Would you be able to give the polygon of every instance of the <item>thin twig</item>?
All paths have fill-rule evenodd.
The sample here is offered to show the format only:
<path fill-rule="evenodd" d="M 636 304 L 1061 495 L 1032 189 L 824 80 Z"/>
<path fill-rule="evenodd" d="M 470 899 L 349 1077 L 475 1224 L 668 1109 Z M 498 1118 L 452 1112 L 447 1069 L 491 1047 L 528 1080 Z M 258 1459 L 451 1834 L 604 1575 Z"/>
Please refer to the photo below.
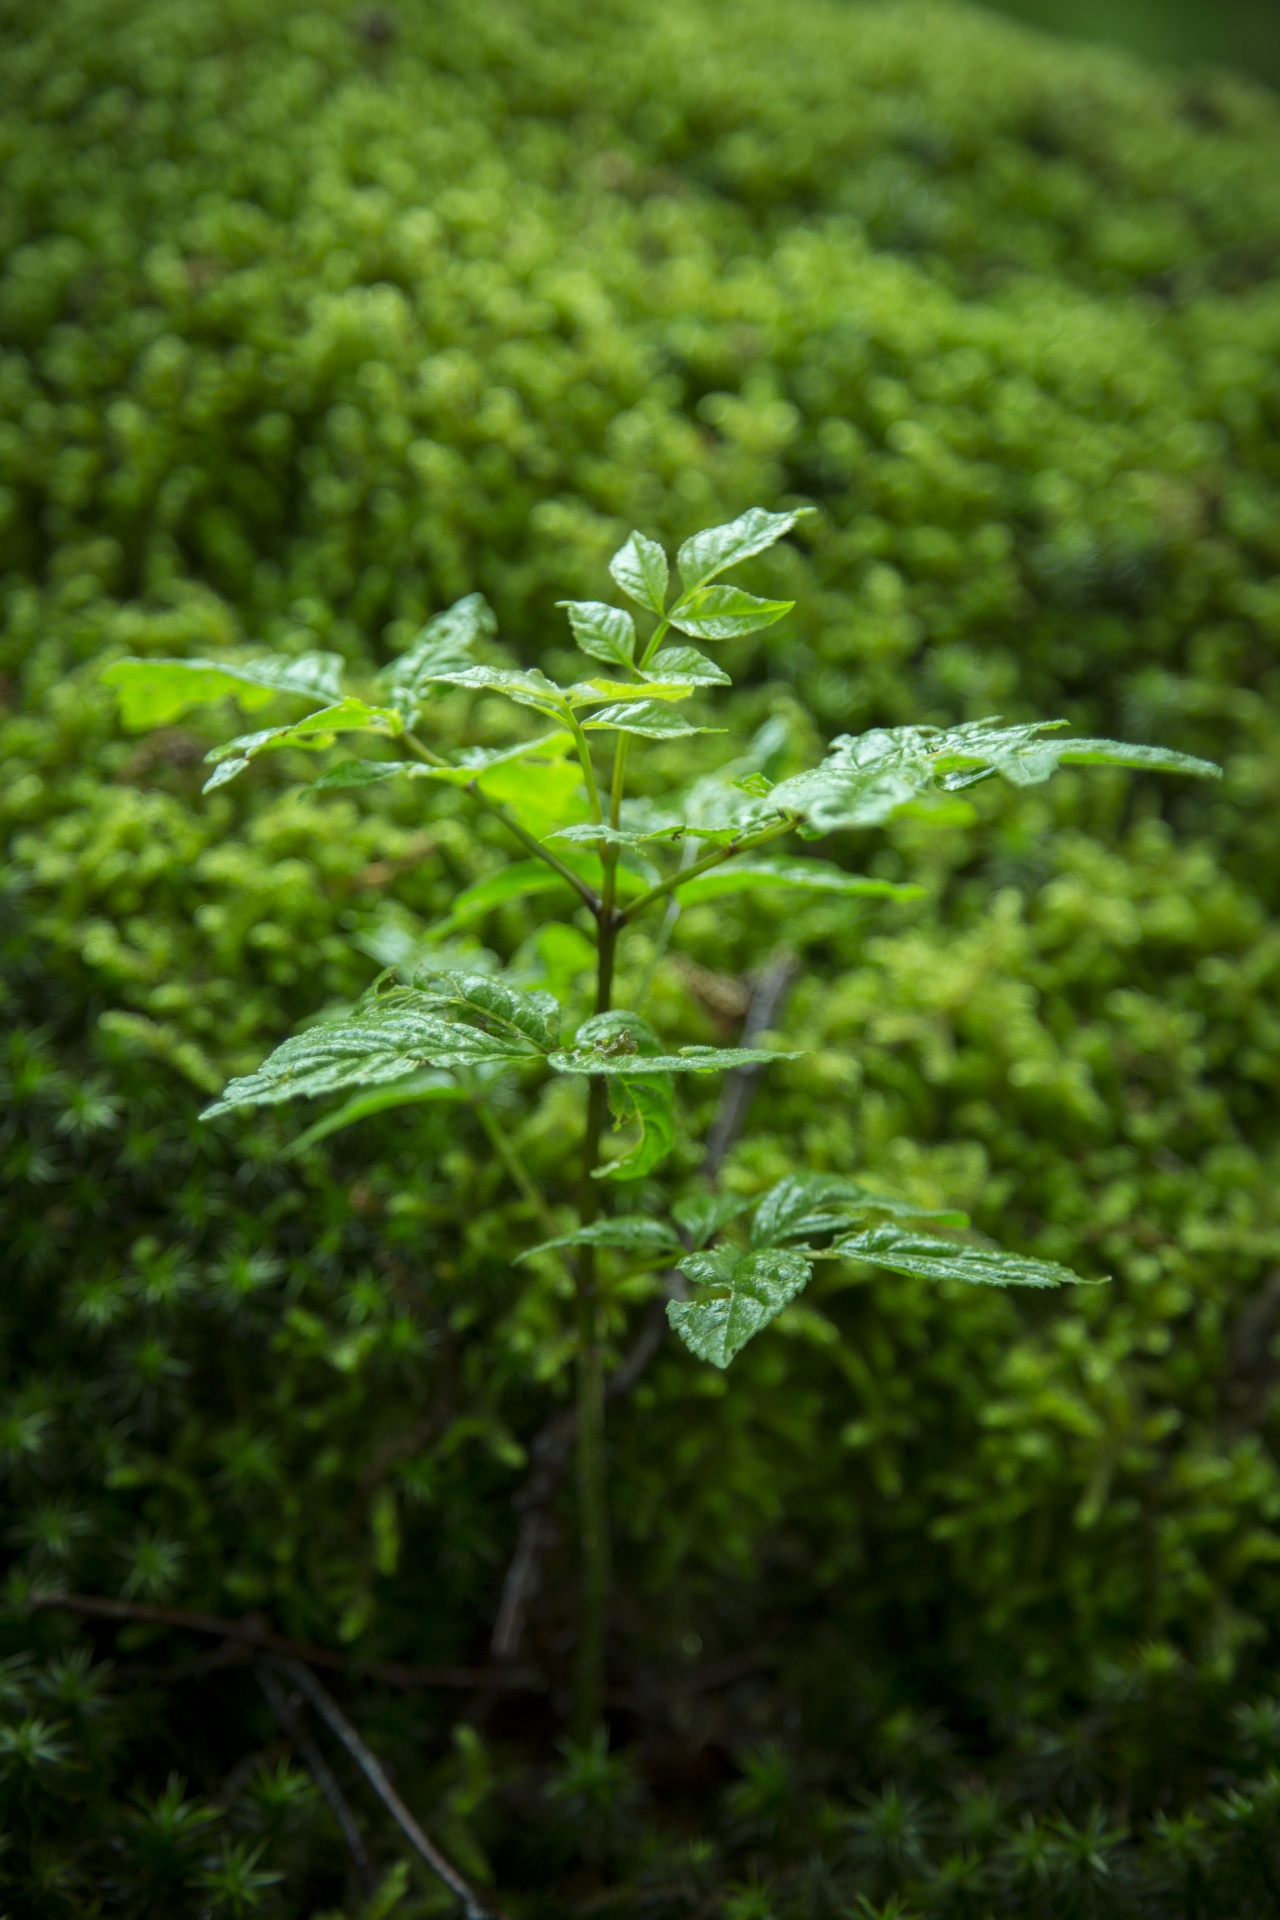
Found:
<path fill-rule="evenodd" d="M 504 1579 L 490 1646 L 495 1661 L 511 1660 L 519 1651 L 527 1615 L 539 1585 L 541 1558 L 556 1536 L 548 1514 L 576 1441 L 577 1411 L 571 1406 L 560 1410 L 540 1431 L 529 1448 L 531 1470 L 511 1503 L 520 1514 L 516 1545 Z M 680 1295 L 684 1279 L 674 1269 L 665 1276 L 663 1295 L 649 1304 L 627 1354 L 605 1382 L 606 1399 L 612 1403 L 630 1394 L 659 1350 L 667 1331 L 666 1301 Z M 761 1066 L 738 1067 L 727 1075 L 718 1112 L 708 1137 L 704 1171 L 713 1182 L 745 1126 Z M 775 958 L 756 983 L 743 1027 L 742 1044 L 752 1046 L 776 1021 L 796 972 L 795 956 L 784 952 Z"/>
<path fill-rule="evenodd" d="M 272 1662 L 295 1682 L 346 1749 L 414 1849 L 461 1902 L 467 1920 L 503 1920 L 498 1910 L 485 1904 L 467 1880 L 437 1848 L 411 1814 L 389 1780 L 379 1762 L 330 1695 L 305 1663 L 291 1658 L 278 1657 Z"/>
<path fill-rule="evenodd" d="M 291 1640 L 275 1633 L 261 1615 L 238 1619 L 104 1597 L 55 1592 L 30 1594 L 24 1603 L 31 1611 L 68 1611 L 105 1619 L 158 1625 L 234 1641 L 261 1652 L 298 1660 L 332 1671 L 353 1673 L 405 1689 L 434 1686 L 459 1690 L 546 1691 L 545 1677 L 529 1669 L 506 1669 L 420 1666 L 378 1661 L 359 1663 L 334 1650 Z"/>
<path fill-rule="evenodd" d="M 376 1877 L 361 1831 L 332 1771 L 280 1681 L 271 1661 L 259 1658 L 254 1664 L 256 1678 L 279 1724 L 303 1760 L 334 1815 L 351 1858 L 362 1895 L 367 1899 L 375 1891 Z"/>

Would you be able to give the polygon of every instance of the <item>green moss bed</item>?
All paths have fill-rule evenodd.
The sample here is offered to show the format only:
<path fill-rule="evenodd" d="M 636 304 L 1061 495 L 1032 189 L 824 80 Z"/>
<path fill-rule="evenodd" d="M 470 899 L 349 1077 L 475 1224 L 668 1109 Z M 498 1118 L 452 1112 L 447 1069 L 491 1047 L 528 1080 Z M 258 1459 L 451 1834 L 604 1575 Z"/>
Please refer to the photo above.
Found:
<path fill-rule="evenodd" d="M 1172 77 L 1042 39 L 957 5 L 698 0 L 408 0 L 359 12 L 343 0 L 14 0 L 0 32 L 0 762 L 2 962 L 0 1912 L 25 1916 L 430 1915 L 450 1908 L 332 1752 L 385 1884 L 364 1906 L 335 1823 L 242 1661 L 200 1636 L 32 1609 L 52 1589 L 244 1617 L 351 1656 L 341 1696 L 422 1820 L 511 1915 L 830 1920 L 843 1915 L 1265 1917 L 1280 1909 L 1280 1490 L 1274 1337 L 1280 1306 L 1280 580 L 1280 106 L 1244 79 Z M 462 813 L 398 798 L 308 797 L 277 762 L 202 800 L 200 755 L 235 722 L 217 709 L 149 739 L 122 733 L 98 675 L 121 652 L 206 654 L 251 641 L 381 662 L 441 605 L 480 589 L 521 657 L 557 662 L 563 595 L 600 596 L 608 555 L 633 524 L 670 542 L 754 503 L 818 509 L 755 576 L 799 605 L 787 624 L 733 650 L 735 726 L 771 724 L 794 765 L 832 734 L 903 721 L 1046 716 L 1222 761 L 1217 789 L 1104 772 L 1018 795 L 977 790 L 971 821 L 847 842 L 840 857 L 928 885 L 921 905 L 860 910 L 761 894 L 688 911 L 654 988 L 657 1013 L 691 1042 L 730 1035 L 762 937 L 802 963 L 779 1027 L 805 1057 L 769 1076 L 724 1179 L 751 1192 L 796 1164 L 869 1174 L 969 1208 L 979 1229 L 1113 1284 L 1031 1301 L 868 1274 L 796 1307 L 723 1379 L 671 1345 L 612 1419 L 616 1592 L 609 1754 L 559 1749 L 573 1622 L 572 1507 L 566 1498 L 523 1654 L 547 1688 L 503 1695 L 360 1678 L 370 1661 L 483 1665 L 532 1436 L 568 1393 L 568 1303 L 511 1261 L 532 1226 L 477 1132 L 429 1107 L 378 1117 L 291 1155 L 291 1118 L 198 1124 L 206 1096 L 306 1017 L 361 991 L 390 940 L 417 937 L 500 852 Z M 528 906 L 501 907 L 469 935 L 570 977 L 581 956 Z M 521 1123 L 528 1161 L 553 1183 L 574 1116 L 556 1092 Z M 692 1177 L 715 1086 L 687 1107 L 681 1166 Z"/>

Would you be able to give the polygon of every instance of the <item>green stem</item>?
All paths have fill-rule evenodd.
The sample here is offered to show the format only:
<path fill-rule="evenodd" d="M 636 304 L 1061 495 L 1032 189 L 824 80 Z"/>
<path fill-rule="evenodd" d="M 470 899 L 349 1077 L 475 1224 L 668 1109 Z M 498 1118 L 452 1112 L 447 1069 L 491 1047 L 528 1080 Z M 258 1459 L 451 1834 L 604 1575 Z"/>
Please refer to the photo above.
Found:
<path fill-rule="evenodd" d="M 501 1125 L 489 1104 L 480 1096 L 474 1096 L 472 1103 L 483 1128 L 500 1160 L 516 1187 L 535 1212 L 548 1238 L 558 1238 L 561 1231 L 560 1224 L 530 1175 L 514 1144 Z"/>
<path fill-rule="evenodd" d="M 593 818 L 596 823 L 601 823 L 604 818 L 589 745 L 582 727 L 573 713 L 569 710 L 566 717 L 574 738 L 578 755 L 583 771 Z"/>
<path fill-rule="evenodd" d="M 793 830 L 795 823 L 794 818 L 788 817 L 756 833 L 737 838 L 725 846 L 716 849 L 688 867 L 680 869 L 663 881 L 638 897 L 616 915 L 617 926 L 628 925 L 649 907 L 701 874 L 741 854 Z"/>
<path fill-rule="evenodd" d="M 603 1319 L 597 1272 L 597 1249 L 589 1245 L 581 1247 L 577 1273 L 578 1377 L 577 1389 L 577 1463 L 582 1591 L 571 1733 L 580 1744 L 587 1741 L 600 1721 L 603 1706 L 610 1569 L 610 1551 L 605 1442 Z M 599 1183 L 595 1178 L 607 1109 L 607 1087 L 603 1076 L 593 1077 L 589 1088 L 579 1207 L 580 1224 L 587 1226 L 599 1215 Z M 608 1012 L 611 1007 L 617 916 L 602 914 L 599 923 L 596 1013 Z"/>
<path fill-rule="evenodd" d="M 660 622 L 651 636 L 639 663 L 641 668 L 646 667 L 657 651 L 670 626 L 670 620 L 664 617 Z"/>
<path fill-rule="evenodd" d="M 501 803 L 492 800 L 479 788 L 478 777 L 463 784 L 462 790 L 505 827 L 523 847 L 550 867 L 580 895 L 593 914 L 599 914 L 601 902 L 595 892 L 585 880 L 534 836 L 521 826 Z M 413 734 L 407 732 L 400 738 L 422 761 L 436 767 L 457 771 L 451 762 L 428 747 Z"/>

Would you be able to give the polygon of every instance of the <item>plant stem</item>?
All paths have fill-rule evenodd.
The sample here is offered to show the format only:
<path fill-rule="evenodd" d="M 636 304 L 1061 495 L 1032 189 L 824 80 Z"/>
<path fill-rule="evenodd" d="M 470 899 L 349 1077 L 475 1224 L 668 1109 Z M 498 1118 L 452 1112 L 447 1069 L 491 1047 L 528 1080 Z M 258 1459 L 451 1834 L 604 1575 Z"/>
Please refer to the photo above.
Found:
<path fill-rule="evenodd" d="M 687 868 L 682 868 L 628 904 L 616 917 L 619 926 L 628 924 L 649 907 L 701 874 L 751 849 L 764 844 L 792 830 L 796 824 L 794 818 L 787 817 L 755 833 L 746 835 L 716 849 Z"/>
<path fill-rule="evenodd" d="M 605 1411 L 602 1316 L 595 1246 L 582 1246 L 577 1270 L 578 1386 L 577 1468 L 582 1590 L 571 1732 L 580 1744 L 588 1740 L 600 1720 L 603 1702 L 610 1567 L 610 1552 L 605 1451 Z M 589 1088 L 579 1209 L 580 1223 L 588 1226 L 599 1214 L 599 1185 L 595 1177 L 607 1107 L 607 1088 L 603 1076 L 593 1078 Z M 599 918 L 596 1013 L 610 1011 L 617 925 L 611 908 Z M 612 870 L 606 867 L 606 892 L 611 892 Z"/>
<path fill-rule="evenodd" d="M 534 836 L 521 826 L 502 804 L 489 798 L 478 785 L 478 775 L 464 784 L 461 790 L 504 826 L 523 847 L 550 867 L 578 893 L 594 914 L 599 912 L 600 900 L 585 880 Z M 451 762 L 428 747 L 413 734 L 406 732 L 401 738 L 422 761 L 435 767 L 457 771 Z"/>
<path fill-rule="evenodd" d="M 574 739 L 579 760 L 582 767 L 593 819 L 597 824 L 603 821 L 603 813 L 589 743 L 581 725 L 572 711 L 567 711 L 566 718 Z"/>
<path fill-rule="evenodd" d="M 535 1212 L 544 1231 L 550 1239 L 557 1237 L 561 1230 L 554 1214 L 534 1182 L 516 1148 L 487 1102 L 480 1096 L 474 1096 L 472 1103 L 483 1127 L 500 1160 L 516 1187 Z"/>

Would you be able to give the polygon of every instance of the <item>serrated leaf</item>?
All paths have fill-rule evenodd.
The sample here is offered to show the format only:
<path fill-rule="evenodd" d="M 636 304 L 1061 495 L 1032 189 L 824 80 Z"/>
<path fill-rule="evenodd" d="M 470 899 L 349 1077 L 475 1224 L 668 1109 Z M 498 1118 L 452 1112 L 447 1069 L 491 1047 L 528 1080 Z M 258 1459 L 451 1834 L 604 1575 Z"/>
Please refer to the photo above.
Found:
<path fill-rule="evenodd" d="M 518 703 L 549 715 L 563 714 L 565 702 L 565 692 L 537 669 L 518 670 L 476 666 L 471 666 L 434 673 L 433 683 L 455 686 L 473 690 L 498 692 Z"/>
<path fill-rule="evenodd" d="M 610 573 L 619 587 L 640 606 L 660 617 L 663 613 L 669 577 L 668 560 L 661 545 L 634 530 L 610 562 Z"/>
<path fill-rule="evenodd" d="M 743 1048 L 718 1049 L 706 1046 L 690 1046 L 673 1053 L 646 1054 L 627 1052 L 623 1035 L 612 1052 L 598 1047 L 578 1044 L 552 1054 L 548 1063 L 558 1072 L 632 1078 L 646 1073 L 717 1072 L 744 1066 L 768 1064 L 800 1057 L 799 1053 Z"/>
<path fill-rule="evenodd" d="M 736 1247 L 723 1246 L 704 1252 L 687 1254 L 678 1266 L 696 1289 L 689 1301 L 670 1301 L 667 1307 L 668 1322 L 695 1355 L 720 1369 L 726 1368 L 751 1338 L 769 1323 L 807 1285 L 812 1265 L 802 1254 L 772 1250 L 745 1253 Z"/>
<path fill-rule="evenodd" d="M 856 1215 L 887 1214 L 903 1218 L 936 1220 L 939 1224 L 964 1228 L 969 1218 L 962 1212 L 933 1210 L 877 1193 L 849 1176 L 805 1171 L 785 1177 L 761 1198 L 752 1223 L 751 1245 L 758 1248 L 782 1246 L 845 1228 Z"/>
<path fill-rule="evenodd" d="M 204 757 L 217 768 L 204 785 L 207 792 L 227 783 L 262 753 L 296 748 L 311 751 L 323 751 L 342 732 L 367 731 L 393 736 L 403 731 L 403 720 L 394 709 L 375 708 L 352 696 L 318 711 L 298 722 L 239 737 L 214 748 Z"/>
<path fill-rule="evenodd" d="M 688 1195 L 673 1206 L 672 1211 L 676 1223 L 687 1233 L 695 1249 L 699 1249 L 727 1224 L 749 1209 L 754 1203 L 753 1198 L 736 1195 Z"/>
<path fill-rule="evenodd" d="M 558 1044 L 561 1010 L 553 996 L 543 991 L 527 992 L 515 988 L 495 976 L 470 971 L 433 968 L 429 963 L 415 975 L 414 984 L 432 1004 L 453 1006 L 482 1016 L 514 1035 L 529 1041 L 539 1052 L 548 1053 Z"/>
<path fill-rule="evenodd" d="M 722 641 L 743 637 L 773 625 L 793 609 L 795 602 L 767 601 L 730 586 L 700 587 L 686 596 L 670 614 L 671 624 L 679 630 L 701 640 Z"/>
<path fill-rule="evenodd" d="M 864 897 L 908 901 L 920 899 L 926 890 L 915 883 L 897 883 L 850 874 L 830 863 L 760 858 L 748 858 L 728 862 L 694 878 L 678 888 L 676 897 L 683 907 L 737 892 L 779 886 L 852 897 Z"/>
<path fill-rule="evenodd" d="M 710 659 L 695 648 L 676 646 L 662 649 L 646 664 L 639 665 L 638 670 L 645 679 L 660 683 L 693 687 L 731 684 L 731 676 Z"/>
<path fill-rule="evenodd" d="M 635 624 L 630 614 L 601 602 L 560 601 L 555 604 L 567 611 L 577 647 L 587 655 L 630 669 L 634 661 L 637 638 Z"/>
<path fill-rule="evenodd" d="M 286 1148 L 283 1158 L 296 1157 L 329 1136 L 361 1120 L 402 1106 L 459 1101 L 467 1097 L 465 1089 L 446 1073 L 435 1069 L 428 1069 L 391 1085 L 356 1095 L 309 1128 Z"/>
<path fill-rule="evenodd" d="M 895 1272 L 935 1280 L 950 1279 L 972 1284 L 1050 1288 L 1068 1284 L 1091 1284 L 1060 1264 L 996 1250 L 951 1242 L 889 1226 L 877 1226 L 844 1237 L 829 1250 L 833 1253 L 879 1266 Z"/>
<path fill-rule="evenodd" d="M 643 1215 L 624 1215 L 609 1219 L 602 1219 L 530 1248 L 516 1256 L 517 1264 L 529 1260 L 541 1253 L 589 1245 L 648 1255 L 662 1255 L 679 1250 L 681 1244 L 676 1234 L 664 1223 Z"/>
<path fill-rule="evenodd" d="M 611 730 L 648 738 L 671 738 L 711 732 L 721 732 L 725 729 L 692 725 L 659 700 L 648 698 L 631 703 L 625 703 L 600 708 L 583 722 L 584 730 Z"/>
<path fill-rule="evenodd" d="M 414 724 L 419 707 L 441 675 L 464 669 L 471 665 L 471 651 L 478 639 L 491 636 L 497 632 L 497 620 L 481 595 L 471 593 L 428 621 L 397 660 L 379 677 L 390 699 L 409 725 Z"/>
<path fill-rule="evenodd" d="M 196 706 L 230 695 L 247 711 L 263 707 L 277 694 L 288 693 L 328 703 L 341 699 L 342 657 L 330 652 L 313 652 L 295 656 L 265 654 L 237 663 L 192 659 L 122 659 L 109 665 L 101 678 L 115 693 L 124 725 L 136 731 L 169 724 Z"/>
<path fill-rule="evenodd" d="M 285 1041 L 255 1073 L 233 1080 L 201 1117 L 207 1119 L 241 1107 L 274 1104 L 300 1096 L 315 1096 L 357 1086 L 377 1086 L 403 1079 L 420 1068 L 471 1066 L 486 1063 L 519 1064 L 538 1056 L 529 1042 L 493 1035 L 449 1019 L 416 1003 L 416 998 L 399 994 L 350 1017 L 309 1028 Z"/>
<path fill-rule="evenodd" d="M 687 591 L 700 586 L 735 564 L 767 549 L 792 528 L 807 509 L 781 513 L 771 513 L 754 507 L 732 522 L 700 532 L 684 542 L 679 551 L 678 562 L 683 583 Z"/>
<path fill-rule="evenodd" d="M 636 1121 L 639 1126 L 639 1137 L 630 1152 L 596 1170 L 595 1177 L 627 1182 L 645 1177 L 663 1161 L 674 1145 L 675 1133 L 674 1092 L 668 1075 L 652 1074 L 610 1082 L 611 1102 L 619 1126 Z"/>

